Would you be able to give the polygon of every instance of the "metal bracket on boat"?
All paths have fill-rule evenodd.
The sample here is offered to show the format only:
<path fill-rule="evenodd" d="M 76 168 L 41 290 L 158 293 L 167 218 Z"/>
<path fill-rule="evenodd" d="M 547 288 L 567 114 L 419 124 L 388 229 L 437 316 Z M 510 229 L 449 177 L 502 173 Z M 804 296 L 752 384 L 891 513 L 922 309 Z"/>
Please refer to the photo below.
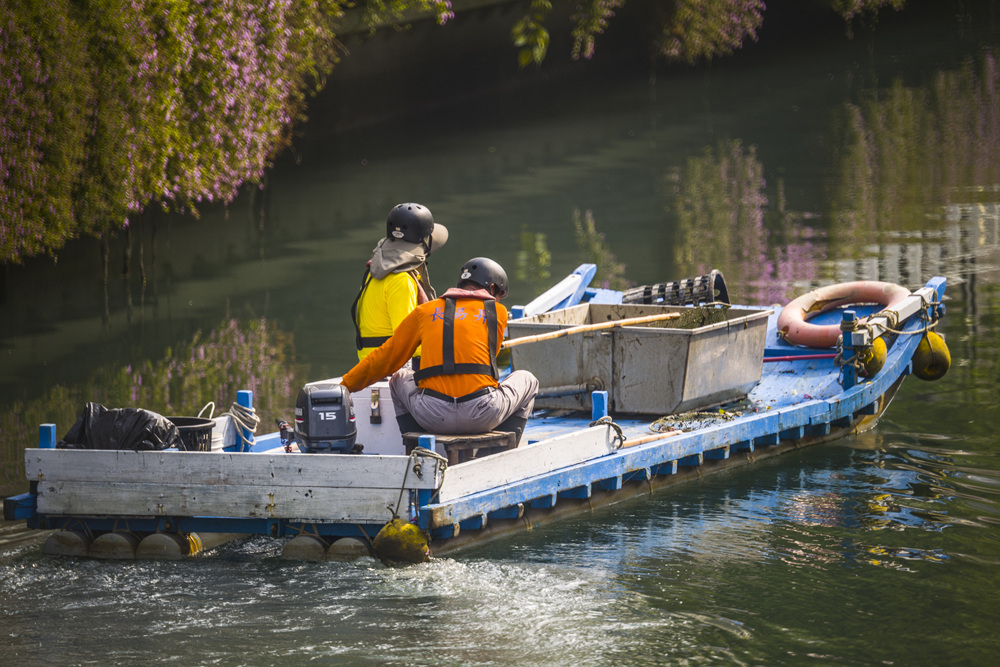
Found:
<path fill-rule="evenodd" d="M 448 463 L 447 458 L 434 451 L 420 447 L 415 447 L 411 453 L 412 465 L 412 469 L 415 475 L 422 480 L 423 476 L 423 463 L 422 458 L 431 458 L 437 460 L 442 474 L 447 467 Z"/>
<path fill-rule="evenodd" d="M 884 309 L 863 320 L 858 320 L 853 310 L 844 311 L 843 318 L 840 326 L 842 333 L 835 361 L 836 365 L 843 368 L 841 383 L 845 390 L 854 386 L 859 378 L 874 374 L 866 364 L 872 362 L 862 360 L 860 355 L 868 353 L 877 343 L 882 349 L 881 358 L 885 356 L 884 339 L 878 340 L 886 333 L 897 335 L 924 335 L 936 326 L 941 306 L 935 290 L 930 285 L 913 292 L 894 307 Z M 923 321 L 923 326 L 913 331 L 902 331 L 899 326 L 918 314 Z M 881 369 L 881 362 L 876 366 Z"/>
<path fill-rule="evenodd" d="M 403 496 L 406 490 L 406 483 L 411 470 L 418 478 L 423 479 L 423 458 L 432 458 L 438 462 L 438 469 L 443 477 L 448 464 L 447 458 L 442 456 L 432 449 L 434 446 L 433 435 L 421 436 L 421 440 L 427 439 L 427 447 L 423 441 L 420 446 L 414 447 L 410 454 L 401 484 L 399 496 L 395 508 L 390 505 L 386 507 L 391 513 L 394 519 L 399 517 L 399 509 L 402 505 Z"/>
<path fill-rule="evenodd" d="M 853 332 L 864 331 L 863 327 L 859 326 L 859 321 L 854 310 L 844 310 L 840 328 L 843 332 L 834 363 L 841 368 L 841 385 L 846 390 L 852 388 L 856 383 L 859 373 L 859 362 L 858 351 L 871 344 L 869 342 L 858 346 L 854 344 Z"/>

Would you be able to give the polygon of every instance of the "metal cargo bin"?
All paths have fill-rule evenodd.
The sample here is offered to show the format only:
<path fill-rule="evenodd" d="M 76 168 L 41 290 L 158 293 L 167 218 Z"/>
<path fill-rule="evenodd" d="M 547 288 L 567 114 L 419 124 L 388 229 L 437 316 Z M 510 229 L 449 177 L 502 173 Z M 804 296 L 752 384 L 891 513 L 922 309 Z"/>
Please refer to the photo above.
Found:
<path fill-rule="evenodd" d="M 529 370 L 538 377 L 541 389 L 534 407 L 554 409 L 591 409 L 591 389 L 603 389 L 609 392 L 609 407 L 614 412 L 664 415 L 709 407 L 744 397 L 761 379 L 767 320 L 770 310 L 729 307 L 724 321 L 691 329 L 670 328 L 672 320 L 572 334 L 555 339 L 511 347 L 514 368 Z M 609 304 L 586 304 L 508 322 L 508 335 L 513 339 L 581 325 L 672 312 L 695 311 L 695 307 Z"/>

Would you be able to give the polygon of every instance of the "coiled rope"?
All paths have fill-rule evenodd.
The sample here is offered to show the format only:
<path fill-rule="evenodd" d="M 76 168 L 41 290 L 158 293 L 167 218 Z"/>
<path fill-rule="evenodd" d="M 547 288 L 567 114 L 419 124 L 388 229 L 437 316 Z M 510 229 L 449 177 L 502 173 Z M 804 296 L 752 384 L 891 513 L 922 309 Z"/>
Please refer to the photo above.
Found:
<path fill-rule="evenodd" d="M 254 409 L 245 407 L 234 402 L 231 406 L 228 414 L 236 425 L 238 434 L 243 446 L 241 449 L 248 449 L 254 444 L 253 440 L 245 435 L 245 430 L 254 435 L 261 420 L 256 414 Z"/>
<path fill-rule="evenodd" d="M 624 444 L 626 439 L 620 426 L 613 421 L 610 416 L 604 416 L 590 423 L 589 426 L 592 427 L 604 424 L 608 425 L 616 434 L 612 441 L 618 441 L 617 449 L 621 448 Z"/>
<path fill-rule="evenodd" d="M 941 304 L 941 300 L 929 300 L 921 295 L 921 300 L 922 304 L 920 312 L 921 320 L 925 323 L 922 328 L 914 331 L 905 331 L 897 329 L 899 325 L 898 316 L 896 312 L 890 310 L 877 313 L 875 315 L 886 317 L 888 323 L 880 326 L 884 330 L 897 335 L 922 335 L 935 328 L 939 322 L 938 318 L 931 319 L 928 311 L 935 311 Z M 875 338 L 870 326 L 866 326 L 869 330 L 870 337 Z"/>
<path fill-rule="evenodd" d="M 883 329 L 897 335 L 922 335 L 937 327 L 939 320 L 935 319 L 931 320 L 928 315 L 927 308 L 939 306 L 941 301 L 931 302 L 924 301 L 924 305 L 921 310 L 921 319 L 924 323 L 924 326 L 918 330 L 910 331 L 897 330 L 898 323 L 894 312 L 889 325 L 882 325 Z"/>

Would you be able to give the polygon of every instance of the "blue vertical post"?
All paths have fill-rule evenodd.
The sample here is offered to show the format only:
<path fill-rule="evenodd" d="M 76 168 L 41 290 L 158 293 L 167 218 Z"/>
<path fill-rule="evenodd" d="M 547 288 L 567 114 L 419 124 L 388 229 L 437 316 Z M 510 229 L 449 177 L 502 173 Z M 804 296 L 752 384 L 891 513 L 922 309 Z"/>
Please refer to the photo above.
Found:
<path fill-rule="evenodd" d="M 410 516 L 411 521 L 417 519 L 421 528 L 425 530 L 429 530 L 429 517 L 425 518 L 421 516 L 420 509 L 431 503 L 434 491 L 431 489 L 417 489 L 416 516 Z M 433 452 L 436 451 L 436 439 L 434 435 L 428 434 L 418 436 L 418 446 Z"/>
<path fill-rule="evenodd" d="M 854 310 L 845 310 L 842 317 L 841 329 L 842 333 L 842 359 L 844 364 L 842 368 L 842 385 L 845 390 L 852 388 L 856 383 L 856 375 L 853 363 L 855 352 L 851 335 L 857 318 Z"/>
<path fill-rule="evenodd" d="M 252 445 L 254 441 L 254 434 L 250 429 L 240 425 L 239 428 L 242 435 L 243 436 L 238 444 L 237 451 L 243 452 L 250 451 Z M 249 411 L 253 411 L 253 392 L 249 390 L 241 390 L 237 392 L 237 404 Z"/>
<path fill-rule="evenodd" d="M 45 423 L 47 424 L 39 424 L 39 448 L 53 449 L 56 448 L 56 424 Z"/>
<path fill-rule="evenodd" d="M 608 402 L 608 392 L 603 390 L 592 391 L 592 422 L 609 415 Z"/>

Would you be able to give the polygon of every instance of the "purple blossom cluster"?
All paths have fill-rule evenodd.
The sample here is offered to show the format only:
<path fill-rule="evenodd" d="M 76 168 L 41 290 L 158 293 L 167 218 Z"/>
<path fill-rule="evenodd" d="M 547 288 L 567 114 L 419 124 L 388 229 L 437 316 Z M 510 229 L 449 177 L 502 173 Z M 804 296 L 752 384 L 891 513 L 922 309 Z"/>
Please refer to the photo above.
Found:
<path fill-rule="evenodd" d="M 159 0 L 132 0 L 129 32 L 143 36 L 128 83 L 143 103 L 125 130 L 126 161 L 130 166 L 126 204 L 129 213 L 138 212 L 152 200 L 167 206 L 192 208 L 203 202 L 231 202 L 244 181 L 258 182 L 274 153 L 287 137 L 302 84 L 303 55 L 313 41 L 333 38 L 317 20 L 301 20 L 302 1 L 276 0 L 263 4 L 254 0 L 194 0 L 187 6 Z"/>
<path fill-rule="evenodd" d="M 832 0 L 833 8 L 843 17 L 845 21 L 850 21 L 859 16 L 873 14 L 883 7 L 890 6 L 894 9 L 901 10 L 907 0 Z"/>
<path fill-rule="evenodd" d="M 41 251 L 53 244 L 60 244 L 73 233 L 72 226 L 67 223 L 73 213 L 71 193 L 75 183 L 68 172 L 83 159 L 82 144 L 86 129 L 86 112 L 72 103 L 80 98 L 83 71 L 81 66 L 85 45 L 64 15 L 57 11 L 50 17 L 42 3 L 11 0 L 0 5 L 0 171 L 0 262 Z"/>
<path fill-rule="evenodd" d="M 584 58 L 591 59 L 595 53 L 596 37 L 604 32 L 610 19 L 615 16 L 615 9 L 624 5 L 625 0 L 586 0 L 577 4 L 575 12 L 571 15 L 573 44 L 571 54 L 574 59 Z"/>
<path fill-rule="evenodd" d="M 101 235 L 127 225 L 128 219 L 154 202 L 168 209 L 195 211 L 199 203 L 232 201 L 243 183 L 259 181 L 273 156 L 289 141 L 291 124 L 300 119 L 306 95 L 315 90 L 336 60 L 332 33 L 343 3 L 332 0 L 192 0 L 183 4 L 168 0 L 93 0 L 82 13 L 73 1 L 9 0 L 0 11 L 0 262 L 18 261 L 29 255 L 58 250 L 68 239 L 81 234 Z M 444 18 L 451 3 L 435 2 Z"/>
<path fill-rule="evenodd" d="M 445 25 L 449 20 L 454 19 L 455 15 L 450 0 L 432 0 L 431 3 L 434 6 L 432 7 L 439 25 Z"/>
<path fill-rule="evenodd" d="M 763 16 L 766 6 L 763 0 L 674 0 L 674 10 L 671 19 L 663 25 L 661 38 L 660 53 L 667 58 L 692 63 L 702 60 L 710 60 L 721 55 L 727 55 L 740 48 L 746 39 L 757 40 L 757 31 L 763 23 Z"/>

